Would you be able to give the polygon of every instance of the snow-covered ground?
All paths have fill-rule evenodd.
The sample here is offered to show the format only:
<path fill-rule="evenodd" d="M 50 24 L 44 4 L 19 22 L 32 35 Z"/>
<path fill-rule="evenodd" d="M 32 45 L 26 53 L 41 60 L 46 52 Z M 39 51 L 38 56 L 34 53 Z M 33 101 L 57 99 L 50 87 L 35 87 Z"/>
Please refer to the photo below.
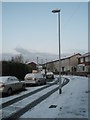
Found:
<path fill-rule="evenodd" d="M 70 82 L 62 88 L 62 94 L 59 94 L 57 90 L 55 93 L 54 93 L 49 97 L 33 108 L 28 111 L 19 118 L 88 118 L 88 78 L 84 77 L 74 76 L 65 76 L 68 77 L 70 80 Z M 54 105 L 57 107 L 55 108 L 48 108 L 52 105 Z"/>

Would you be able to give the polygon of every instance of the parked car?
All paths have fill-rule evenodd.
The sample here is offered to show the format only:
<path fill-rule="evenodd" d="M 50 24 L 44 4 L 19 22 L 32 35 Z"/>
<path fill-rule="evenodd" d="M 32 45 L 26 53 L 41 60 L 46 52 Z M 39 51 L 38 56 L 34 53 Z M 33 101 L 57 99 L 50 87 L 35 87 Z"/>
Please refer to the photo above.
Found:
<path fill-rule="evenodd" d="M 6 94 L 11 95 L 13 91 L 20 90 L 20 89 L 24 90 L 25 88 L 25 82 L 23 81 L 21 81 L 17 78 L 13 76 L 1 76 L 0 79 L 0 93 L 8 93 Z"/>
<path fill-rule="evenodd" d="M 46 75 L 46 79 L 54 79 L 54 75 L 53 72 L 47 72 Z"/>
<path fill-rule="evenodd" d="M 28 84 L 36 84 L 41 85 L 42 84 L 46 84 L 46 80 L 41 73 L 28 73 L 27 75 L 26 73 L 25 79 L 25 83 Z"/>

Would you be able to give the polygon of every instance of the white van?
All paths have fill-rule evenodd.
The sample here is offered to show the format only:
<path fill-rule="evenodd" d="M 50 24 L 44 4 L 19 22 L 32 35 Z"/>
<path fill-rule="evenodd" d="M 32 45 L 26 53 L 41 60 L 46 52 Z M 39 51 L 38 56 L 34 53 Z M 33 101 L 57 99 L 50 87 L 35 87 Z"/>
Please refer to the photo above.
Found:
<path fill-rule="evenodd" d="M 36 84 L 41 85 L 42 84 L 46 84 L 46 80 L 41 73 L 28 73 L 28 75 L 27 73 L 25 77 L 24 80 L 25 78 L 25 83 L 28 84 Z"/>

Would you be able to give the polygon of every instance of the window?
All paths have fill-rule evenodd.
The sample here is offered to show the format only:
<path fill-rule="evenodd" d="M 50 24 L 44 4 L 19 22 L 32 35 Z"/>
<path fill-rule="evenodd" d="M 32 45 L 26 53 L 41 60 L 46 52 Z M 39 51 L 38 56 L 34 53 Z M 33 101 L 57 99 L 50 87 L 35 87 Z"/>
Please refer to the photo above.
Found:
<path fill-rule="evenodd" d="M 85 57 L 85 61 L 88 62 L 88 57 Z"/>
<path fill-rule="evenodd" d="M 81 58 L 80 61 L 82 64 L 84 62 L 84 58 Z"/>
<path fill-rule="evenodd" d="M 84 72 L 85 68 L 83 65 L 83 70 Z"/>
<path fill-rule="evenodd" d="M 62 67 L 62 72 L 64 72 L 64 67 Z"/>
<path fill-rule="evenodd" d="M 75 66 L 74 69 L 75 73 L 77 69 L 76 68 Z"/>
<path fill-rule="evenodd" d="M 72 66 L 72 70 L 73 72 L 73 68 Z"/>
<path fill-rule="evenodd" d="M 12 82 L 12 81 L 9 77 L 7 81 L 8 83 Z"/>
<path fill-rule="evenodd" d="M 90 56 L 86 56 L 88 57 L 85 57 L 85 61 L 88 62 L 90 61 Z"/>

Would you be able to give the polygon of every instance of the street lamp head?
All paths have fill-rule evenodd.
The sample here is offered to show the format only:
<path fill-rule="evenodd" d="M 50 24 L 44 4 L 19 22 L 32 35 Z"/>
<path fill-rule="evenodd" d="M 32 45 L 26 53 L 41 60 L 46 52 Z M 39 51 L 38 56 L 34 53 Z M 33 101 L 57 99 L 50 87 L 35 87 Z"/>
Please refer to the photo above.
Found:
<path fill-rule="evenodd" d="M 56 9 L 52 10 L 52 13 L 59 13 L 60 11 L 60 9 Z"/>

